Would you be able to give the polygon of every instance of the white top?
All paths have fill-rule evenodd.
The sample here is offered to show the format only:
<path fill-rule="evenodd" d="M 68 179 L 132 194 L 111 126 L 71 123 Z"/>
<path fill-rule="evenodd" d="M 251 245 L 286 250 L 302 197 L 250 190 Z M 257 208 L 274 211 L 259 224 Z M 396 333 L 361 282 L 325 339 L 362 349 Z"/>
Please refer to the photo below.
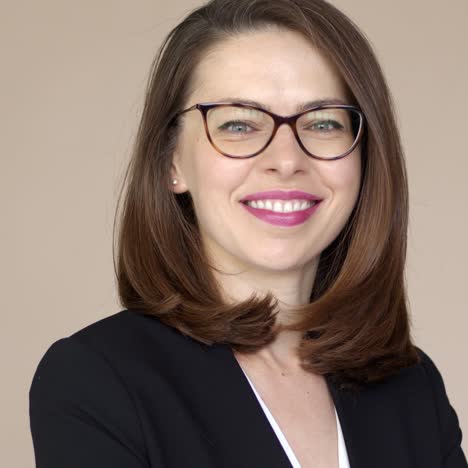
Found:
<path fill-rule="evenodd" d="M 252 382 L 244 371 L 244 373 L 254 392 L 271 425 L 275 432 L 293 467 L 294 468 L 302 468 L 279 426 L 266 405 L 256 390 Z M 342 431 L 339 419 L 335 408 L 334 406 L 337 425 L 338 439 L 338 452 L 339 468 L 350 468 L 350 466 Z"/>

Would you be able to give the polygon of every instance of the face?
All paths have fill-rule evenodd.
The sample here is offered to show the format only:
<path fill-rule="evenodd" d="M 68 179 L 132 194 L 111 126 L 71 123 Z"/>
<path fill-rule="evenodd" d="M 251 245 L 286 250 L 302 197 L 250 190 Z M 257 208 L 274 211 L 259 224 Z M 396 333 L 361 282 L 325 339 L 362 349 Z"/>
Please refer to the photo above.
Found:
<path fill-rule="evenodd" d="M 307 271 L 315 268 L 321 253 L 337 236 L 347 221 L 356 202 L 360 186 L 361 162 L 359 145 L 350 155 L 338 160 L 317 160 L 307 155 L 299 146 L 289 125 L 281 125 L 270 145 L 261 153 L 249 159 L 232 159 L 219 154 L 210 144 L 205 133 L 202 116 L 198 109 L 183 114 L 181 131 L 174 155 L 172 177 L 177 179 L 178 183 L 173 190 L 179 193 L 189 190 L 193 200 L 203 242 L 212 260 L 226 271 L 274 272 L 295 271 Z M 296 113 L 301 103 L 323 99 L 336 99 L 348 103 L 345 87 L 333 67 L 299 34 L 285 30 L 266 30 L 245 33 L 219 43 L 199 64 L 194 73 L 192 90 L 184 108 L 197 103 L 246 100 L 259 102 L 273 112 L 284 116 Z M 303 222 L 288 226 L 273 224 L 252 214 L 240 200 L 251 194 L 272 190 L 297 190 L 318 196 L 321 200 L 313 214 Z"/>

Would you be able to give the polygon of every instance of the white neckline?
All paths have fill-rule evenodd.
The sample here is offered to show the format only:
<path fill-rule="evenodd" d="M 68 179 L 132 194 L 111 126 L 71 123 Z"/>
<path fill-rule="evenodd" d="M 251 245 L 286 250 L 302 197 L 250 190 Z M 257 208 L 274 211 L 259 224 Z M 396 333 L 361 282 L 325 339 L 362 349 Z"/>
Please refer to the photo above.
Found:
<path fill-rule="evenodd" d="M 294 468 L 302 468 L 282 431 L 278 424 L 254 386 L 247 374 L 241 367 L 260 404 L 286 453 L 293 467 Z M 350 468 L 349 462 L 341 426 L 335 405 L 333 405 L 336 419 L 338 439 L 338 464 L 339 468 Z"/>

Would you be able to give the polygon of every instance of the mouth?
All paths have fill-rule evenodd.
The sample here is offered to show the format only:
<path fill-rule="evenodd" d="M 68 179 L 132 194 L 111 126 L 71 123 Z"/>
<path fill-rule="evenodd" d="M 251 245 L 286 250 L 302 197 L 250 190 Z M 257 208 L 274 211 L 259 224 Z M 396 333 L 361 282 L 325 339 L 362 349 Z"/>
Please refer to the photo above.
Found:
<path fill-rule="evenodd" d="M 300 190 L 292 190 L 288 191 L 280 190 L 269 190 L 251 194 L 244 197 L 240 200 L 241 202 L 252 201 L 309 201 L 320 201 L 323 199 L 316 195 Z"/>
<path fill-rule="evenodd" d="M 260 199 L 256 200 L 245 200 L 241 202 L 252 208 L 262 210 L 266 210 L 271 211 L 277 213 L 288 213 L 304 211 L 317 204 L 320 200 L 314 200 L 294 199 L 290 200 L 264 199 Z"/>
<path fill-rule="evenodd" d="M 263 200 L 248 200 L 240 201 L 248 212 L 260 220 L 273 225 L 285 227 L 292 227 L 304 223 L 316 212 L 320 205 L 322 200 L 312 200 L 296 199 L 290 200 L 267 199 Z"/>

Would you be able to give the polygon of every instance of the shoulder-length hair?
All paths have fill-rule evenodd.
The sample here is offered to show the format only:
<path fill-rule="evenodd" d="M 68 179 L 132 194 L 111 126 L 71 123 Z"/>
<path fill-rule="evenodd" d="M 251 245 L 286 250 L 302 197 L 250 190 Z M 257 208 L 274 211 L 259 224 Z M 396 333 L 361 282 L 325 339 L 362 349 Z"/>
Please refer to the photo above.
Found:
<path fill-rule="evenodd" d="M 329 374 L 344 387 L 356 388 L 367 382 L 379 381 L 420 360 L 411 338 L 404 273 L 407 243 L 408 193 L 405 164 L 390 94 L 381 69 L 369 43 L 353 22 L 341 12 L 324 0 L 213 0 L 194 11 L 172 30 L 163 43 L 153 64 L 133 155 L 127 170 L 117 206 L 119 225 L 115 262 L 119 296 L 122 306 L 158 317 L 164 323 L 205 344 L 223 343 L 240 352 L 253 352 L 272 342 L 280 328 L 276 325 L 277 299 L 270 293 L 262 298 L 255 294 L 241 303 L 229 304 L 225 302 L 202 245 L 190 193 L 176 194 L 170 189 L 170 171 L 178 130 L 172 123 L 173 117 L 187 101 L 194 69 L 210 49 L 225 39 L 249 31 L 273 27 L 285 28 L 301 34 L 336 67 L 352 99 L 365 114 L 366 128 L 361 147 L 362 183 L 358 201 L 346 225 L 336 239 L 322 252 L 309 304 L 297 307 L 298 321 L 287 328 L 304 332 L 298 352 L 302 368 L 320 375 Z"/>

